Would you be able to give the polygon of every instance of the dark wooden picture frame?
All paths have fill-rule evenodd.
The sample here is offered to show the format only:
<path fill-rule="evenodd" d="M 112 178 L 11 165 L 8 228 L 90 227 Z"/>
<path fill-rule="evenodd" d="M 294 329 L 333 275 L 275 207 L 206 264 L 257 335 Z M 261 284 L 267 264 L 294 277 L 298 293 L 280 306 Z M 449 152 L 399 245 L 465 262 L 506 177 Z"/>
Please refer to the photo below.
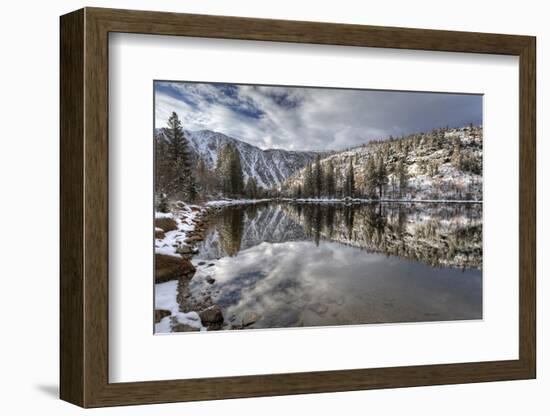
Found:
<path fill-rule="evenodd" d="M 85 407 L 92 407 L 342 391 L 536 378 L 536 291 L 535 287 L 536 217 L 535 135 L 536 119 L 536 41 L 534 37 L 524 36 L 382 27 L 138 11 L 86 8 L 61 16 L 60 65 L 61 201 L 60 288 L 60 395 L 63 400 Z M 510 55 L 518 56 L 520 69 L 519 114 L 520 123 L 518 148 L 520 161 L 519 253 L 519 359 L 515 360 L 348 370 L 126 383 L 108 383 L 108 177 L 108 35 L 112 32 L 285 42 Z"/>

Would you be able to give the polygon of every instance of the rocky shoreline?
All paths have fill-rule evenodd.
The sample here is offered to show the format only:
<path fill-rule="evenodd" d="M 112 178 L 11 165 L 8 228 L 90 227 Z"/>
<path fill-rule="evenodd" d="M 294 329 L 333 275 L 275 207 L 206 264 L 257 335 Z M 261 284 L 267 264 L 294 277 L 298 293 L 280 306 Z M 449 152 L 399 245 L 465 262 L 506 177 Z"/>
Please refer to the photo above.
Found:
<path fill-rule="evenodd" d="M 177 281 L 177 293 L 176 298 L 179 311 L 185 314 L 195 312 L 201 320 L 194 325 L 179 322 L 177 313 L 173 310 L 155 309 L 155 324 L 159 324 L 164 319 L 168 319 L 173 332 L 197 331 L 203 329 L 216 330 L 222 327 L 224 320 L 220 307 L 214 304 L 207 294 L 199 300 L 192 295 L 189 285 L 197 270 L 192 261 L 193 256 L 198 253 L 197 245 L 204 239 L 208 226 L 208 212 L 215 208 L 179 203 L 174 206 L 171 214 L 160 215 L 155 221 L 155 284 L 168 282 L 173 280 Z"/>
<path fill-rule="evenodd" d="M 210 223 L 209 217 L 211 213 L 218 210 L 227 205 L 234 205 L 237 201 L 219 201 L 218 203 L 202 206 L 195 205 L 177 204 L 170 214 L 159 214 L 160 217 L 155 219 L 155 285 L 170 282 L 177 282 L 175 305 L 171 310 L 158 308 L 154 310 L 155 318 L 155 324 L 160 324 L 164 320 L 169 320 L 169 325 L 171 332 L 184 332 L 204 330 L 237 329 L 242 329 L 250 326 L 258 319 L 253 316 L 247 316 L 240 320 L 234 317 L 226 321 L 220 306 L 215 303 L 212 298 L 212 294 L 219 294 L 219 290 L 215 287 L 216 280 L 206 270 L 216 264 L 209 261 L 197 261 L 193 264 L 192 259 L 199 252 L 198 246 L 204 239 Z M 204 279 L 200 283 L 201 290 L 197 293 L 192 293 L 191 284 L 193 279 Z M 190 321 L 190 314 L 196 314 L 200 320 Z M 180 322 L 178 318 L 180 314 L 184 314 L 184 322 Z"/>

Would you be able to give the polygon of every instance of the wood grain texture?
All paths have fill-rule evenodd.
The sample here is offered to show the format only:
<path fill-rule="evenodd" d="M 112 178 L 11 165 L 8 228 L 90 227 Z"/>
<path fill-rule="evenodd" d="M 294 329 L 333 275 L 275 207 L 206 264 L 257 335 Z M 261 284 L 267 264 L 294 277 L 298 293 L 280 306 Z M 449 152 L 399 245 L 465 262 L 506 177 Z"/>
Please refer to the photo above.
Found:
<path fill-rule="evenodd" d="M 534 378 L 536 373 L 535 286 L 535 42 L 534 37 L 350 25 L 105 9 L 87 8 L 61 17 L 61 348 L 61 395 L 63 399 L 84 407 L 90 407 L 310 393 Z M 520 339 L 519 360 L 301 373 L 127 383 L 108 383 L 108 46 L 108 32 L 116 32 L 303 43 L 515 55 L 520 57 L 520 267 Z"/>
<path fill-rule="evenodd" d="M 519 224 L 520 248 L 519 259 L 520 297 L 519 301 L 520 309 L 519 329 L 520 341 L 520 359 L 529 370 L 532 377 L 536 378 L 536 41 L 533 37 L 520 54 L 520 102 L 519 106 L 520 120 L 520 141 L 519 145 L 520 167 L 519 193 L 520 197 L 519 213 L 520 217 Z"/>
<path fill-rule="evenodd" d="M 84 186 L 83 182 L 84 162 L 83 154 L 84 122 L 84 80 L 83 76 L 84 62 L 84 11 L 78 11 L 61 19 L 60 26 L 60 112 L 61 116 L 60 123 L 60 313 L 60 398 L 79 405 L 84 405 L 83 378 L 85 371 L 83 359 L 84 341 L 84 322 L 83 307 L 84 301 L 83 278 L 83 256 L 84 252 L 83 207 Z"/>

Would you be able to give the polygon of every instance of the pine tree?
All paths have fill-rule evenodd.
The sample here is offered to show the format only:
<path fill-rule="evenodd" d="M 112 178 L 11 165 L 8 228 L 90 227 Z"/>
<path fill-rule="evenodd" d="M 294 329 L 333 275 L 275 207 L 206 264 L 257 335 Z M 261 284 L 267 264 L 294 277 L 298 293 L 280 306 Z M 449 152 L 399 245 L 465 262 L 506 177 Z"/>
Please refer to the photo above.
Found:
<path fill-rule="evenodd" d="M 189 170 L 189 176 L 187 182 L 187 196 L 189 199 L 189 201 L 194 201 L 197 199 L 198 193 L 195 180 L 192 172 L 190 168 Z"/>
<path fill-rule="evenodd" d="M 315 166 L 313 172 L 314 191 L 317 198 L 320 198 L 323 190 L 323 173 L 319 154 L 317 154 L 315 160 Z"/>
<path fill-rule="evenodd" d="M 231 185 L 229 175 L 229 169 L 231 154 L 231 149 L 229 144 L 220 148 L 218 152 L 216 164 L 215 173 L 217 179 L 218 185 L 219 190 L 224 196 L 229 194 L 231 189 Z"/>
<path fill-rule="evenodd" d="M 331 198 L 335 196 L 336 188 L 334 165 L 332 159 L 330 159 L 326 165 L 326 171 L 324 175 L 325 179 L 325 183 L 326 191 L 327 196 Z"/>
<path fill-rule="evenodd" d="M 199 156 L 198 158 L 196 170 L 196 182 L 202 191 L 209 193 L 215 190 L 215 183 L 216 181 L 212 171 L 208 167 L 206 163 L 203 158 Z"/>
<path fill-rule="evenodd" d="M 439 166 L 437 162 L 435 161 L 431 161 L 428 166 L 428 172 L 431 177 L 435 177 L 437 174 L 439 170 Z"/>
<path fill-rule="evenodd" d="M 399 198 L 403 198 L 403 193 L 406 192 L 407 186 L 408 177 L 405 165 L 404 164 L 400 159 L 399 161 L 396 168 L 396 174 L 398 182 Z"/>
<path fill-rule="evenodd" d="M 417 162 L 418 166 L 418 170 L 420 174 L 426 174 L 426 169 L 427 164 L 426 160 L 422 159 Z"/>
<path fill-rule="evenodd" d="M 365 181 L 367 197 L 371 198 L 376 196 L 376 190 L 378 185 L 377 176 L 377 171 L 375 162 L 373 157 L 369 156 L 367 160 L 366 167 L 366 176 Z"/>
<path fill-rule="evenodd" d="M 459 136 L 455 136 L 453 139 L 453 149 L 451 159 L 451 164 L 456 168 L 460 170 L 462 170 L 463 162 L 463 156 L 461 146 L 461 140 Z"/>
<path fill-rule="evenodd" d="M 161 193 L 158 199 L 158 201 L 157 208 L 159 212 L 165 213 L 169 212 L 169 208 L 167 196 L 165 193 Z"/>
<path fill-rule="evenodd" d="M 351 157 L 349 163 L 348 171 L 346 176 L 345 187 L 344 191 L 347 198 L 348 197 L 353 198 L 355 195 L 355 179 L 353 163 Z"/>
<path fill-rule="evenodd" d="M 314 193 L 314 184 L 313 171 L 311 163 L 308 163 L 305 168 L 304 173 L 304 182 L 303 193 L 305 198 L 313 197 Z"/>
<path fill-rule="evenodd" d="M 387 171 L 386 166 L 384 162 L 384 157 L 380 156 L 377 163 L 376 172 L 376 182 L 379 192 L 379 198 L 382 199 L 384 195 L 384 189 L 388 182 Z"/>
<path fill-rule="evenodd" d="M 299 183 L 296 190 L 296 198 L 300 199 L 301 197 L 302 199 L 302 187 Z"/>
<path fill-rule="evenodd" d="M 250 176 L 247 181 L 247 182 L 245 186 L 245 192 L 246 196 L 250 199 L 256 199 L 257 197 L 258 190 L 256 181 L 254 177 Z"/>
<path fill-rule="evenodd" d="M 196 189 L 191 167 L 192 162 L 187 139 L 186 140 L 179 118 L 174 111 L 169 119 L 165 130 L 166 142 L 166 152 L 167 160 L 170 164 L 171 169 L 171 191 L 174 196 L 186 198 L 192 201 L 196 196 Z"/>
<path fill-rule="evenodd" d="M 234 197 L 242 196 L 245 187 L 239 151 L 230 143 L 229 143 L 220 149 L 217 160 L 216 169 L 216 175 L 218 179 L 219 187 L 222 193 L 222 194 Z"/>
<path fill-rule="evenodd" d="M 235 196 L 239 196 L 243 194 L 244 188 L 244 179 L 240 157 L 240 153 L 236 148 L 232 146 L 232 149 L 230 163 L 230 173 L 231 189 L 231 193 Z"/>
<path fill-rule="evenodd" d="M 160 194 L 168 192 L 170 186 L 171 176 L 171 166 L 167 157 L 167 144 L 163 134 L 161 133 L 155 136 L 155 185 L 155 192 L 160 198 Z"/>

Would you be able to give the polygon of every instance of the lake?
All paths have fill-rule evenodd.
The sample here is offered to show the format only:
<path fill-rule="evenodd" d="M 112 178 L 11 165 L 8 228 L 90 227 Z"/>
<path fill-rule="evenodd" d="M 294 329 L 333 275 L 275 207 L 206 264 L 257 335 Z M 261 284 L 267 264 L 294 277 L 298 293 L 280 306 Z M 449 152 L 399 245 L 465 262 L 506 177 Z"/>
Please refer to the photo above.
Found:
<path fill-rule="evenodd" d="M 225 321 L 215 329 L 243 329 L 307 327 L 311 326 L 465 320 L 482 319 L 482 205 L 454 203 L 299 203 L 287 201 L 221 207 L 211 210 L 204 240 L 197 245 L 198 253 L 192 258 L 197 270 L 192 280 L 178 284 L 178 301 L 183 312 L 207 305 L 219 305 Z"/>

